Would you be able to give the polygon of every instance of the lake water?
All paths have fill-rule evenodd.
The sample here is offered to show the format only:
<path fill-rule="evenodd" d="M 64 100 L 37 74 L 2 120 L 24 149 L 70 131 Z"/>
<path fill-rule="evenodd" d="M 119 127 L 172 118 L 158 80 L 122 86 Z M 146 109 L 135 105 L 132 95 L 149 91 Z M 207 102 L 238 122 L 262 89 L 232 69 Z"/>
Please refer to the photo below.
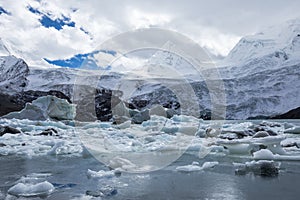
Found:
<path fill-rule="evenodd" d="M 47 199 L 72 199 L 80 197 L 88 190 L 96 190 L 100 187 L 107 184 L 116 188 L 118 192 L 116 195 L 101 199 L 206 199 L 298 199 L 300 194 L 299 188 L 300 182 L 300 162 L 281 162 L 281 169 L 278 177 L 266 178 L 251 174 L 245 175 L 235 175 L 231 162 L 246 161 L 238 158 L 226 158 L 218 159 L 220 164 L 214 168 L 209 170 L 186 173 L 179 172 L 175 170 L 176 166 L 186 165 L 195 160 L 201 161 L 196 156 L 188 154 L 184 154 L 180 159 L 163 169 L 154 172 L 137 174 L 125 173 L 118 177 L 98 179 L 88 179 L 86 174 L 88 169 L 96 171 L 107 168 L 92 157 L 66 157 L 60 158 L 46 157 L 31 159 L 26 159 L 14 156 L 10 157 L 0 157 L 0 190 L 4 195 L 10 187 L 14 185 L 16 181 L 22 177 L 32 173 L 49 173 L 52 175 L 46 179 L 51 183 L 66 185 L 65 187 L 56 189 Z M 215 161 L 215 157 L 209 156 L 202 161 Z M 18 199 L 11 196 L 11 199 Z M 32 199 L 40 199 L 38 198 L 29 198 Z"/>
<path fill-rule="evenodd" d="M 280 168 L 279 175 L 274 177 L 264 177 L 255 175 L 251 173 L 244 175 L 235 175 L 235 168 L 232 163 L 244 163 L 252 159 L 247 156 L 226 155 L 214 153 L 200 159 L 194 151 L 188 150 L 177 160 L 166 167 L 156 171 L 145 173 L 128 173 L 122 172 L 120 176 L 105 177 L 99 178 L 89 178 L 86 173 L 89 169 L 95 171 L 104 170 L 108 170 L 108 168 L 92 156 L 88 154 L 81 156 L 66 155 L 60 156 L 47 155 L 34 157 L 25 157 L 21 155 L 12 155 L 0 156 L 0 199 L 12 200 L 15 199 L 45 199 L 49 200 L 88 199 L 109 199 L 113 200 L 136 199 L 160 199 L 164 200 L 169 199 L 175 200 L 188 199 L 227 199 L 231 200 L 236 199 L 300 199 L 300 161 L 275 161 L 281 163 Z M 44 197 L 16 197 L 12 195 L 7 195 L 8 189 L 15 185 L 20 178 L 32 174 L 49 174 L 43 178 L 55 186 L 55 190 L 48 196 Z M 191 164 L 194 160 L 201 164 L 208 161 L 219 161 L 218 165 L 210 169 L 191 172 L 179 172 L 175 167 Z M 102 188 L 112 188 L 117 191 L 111 194 L 100 197 L 94 197 L 86 195 L 87 191 L 96 191 Z M 291 121 L 296 125 L 299 121 Z"/>

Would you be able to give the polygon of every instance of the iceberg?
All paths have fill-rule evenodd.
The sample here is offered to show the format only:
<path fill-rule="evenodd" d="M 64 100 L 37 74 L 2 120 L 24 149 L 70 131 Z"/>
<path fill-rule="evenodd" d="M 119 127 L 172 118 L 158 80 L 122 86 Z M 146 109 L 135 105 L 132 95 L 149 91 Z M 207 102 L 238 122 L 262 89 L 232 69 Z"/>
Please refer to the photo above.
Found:
<path fill-rule="evenodd" d="M 12 112 L 2 117 L 12 119 L 14 118 L 19 119 L 40 120 L 54 119 L 57 120 L 72 120 L 74 119 L 76 114 L 76 110 L 75 105 L 69 103 L 67 100 L 58 98 L 57 97 L 48 95 L 49 96 L 40 97 L 32 102 L 33 103 L 27 103 L 24 109 L 19 112 Z"/>
<path fill-rule="evenodd" d="M 46 181 L 39 183 L 35 184 L 31 184 L 19 183 L 12 187 L 8 190 L 8 193 L 15 196 L 29 197 L 42 196 L 46 196 L 52 193 L 54 190 L 55 189 L 53 185 L 47 181 Z"/>

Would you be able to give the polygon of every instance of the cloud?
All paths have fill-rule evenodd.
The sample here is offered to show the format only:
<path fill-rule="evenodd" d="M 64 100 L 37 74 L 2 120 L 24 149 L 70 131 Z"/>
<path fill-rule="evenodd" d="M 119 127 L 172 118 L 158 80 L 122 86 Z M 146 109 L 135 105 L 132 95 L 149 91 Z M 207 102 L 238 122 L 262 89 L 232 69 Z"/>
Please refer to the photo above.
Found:
<path fill-rule="evenodd" d="M 157 13 L 152 13 L 139 10 L 135 8 L 129 7 L 125 10 L 127 10 L 127 17 L 130 28 L 131 27 L 134 29 L 142 28 L 157 27 L 161 27 L 165 25 L 171 21 L 171 17 L 169 15 Z"/>
<path fill-rule="evenodd" d="M 51 60 L 68 59 L 75 55 L 93 52 L 101 43 L 114 36 L 123 32 L 138 28 L 157 27 L 175 30 L 191 38 L 216 55 L 226 56 L 233 47 L 242 36 L 252 34 L 258 31 L 263 27 L 285 21 L 289 19 L 299 17 L 300 2 L 291 0 L 281 1 L 273 1 L 269 0 L 263 1 L 256 0 L 244 2 L 237 0 L 222 1 L 218 0 L 205 1 L 200 0 L 182 1 L 172 0 L 160 1 L 156 0 L 150 1 L 126 0 L 122 1 L 113 0 L 109 1 L 95 0 L 70 0 L 66 1 L 56 0 L 49 1 L 43 0 L 26 0 L 22 1 L 14 0 L 0 0 L 0 31 L 0 36 L 11 52 L 25 59 L 30 65 L 48 65 L 42 58 L 47 58 Z M 29 11 L 31 6 L 36 12 Z"/>

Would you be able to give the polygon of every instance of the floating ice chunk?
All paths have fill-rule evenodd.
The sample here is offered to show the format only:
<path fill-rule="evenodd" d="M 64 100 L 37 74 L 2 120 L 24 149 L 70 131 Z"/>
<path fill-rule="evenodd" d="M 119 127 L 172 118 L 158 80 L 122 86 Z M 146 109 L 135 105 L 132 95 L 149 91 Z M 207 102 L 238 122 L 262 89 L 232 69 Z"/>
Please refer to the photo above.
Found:
<path fill-rule="evenodd" d="M 299 134 L 300 134 L 300 126 L 295 127 L 289 128 L 284 131 L 284 133 Z"/>
<path fill-rule="evenodd" d="M 137 166 L 135 164 L 128 160 L 124 158 L 116 157 L 114 159 L 110 160 L 109 164 L 109 168 L 110 167 L 114 169 L 117 169 L 121 171 L 128 171 L 136 169 Z"/>
<path fill-rule="evenodd" d="M 119 129 L 124 129 L 132 127 L 131 126 L 131 121 L 127 121 L 125 122 L 120 124 L 115 126 L 115 127 Z"/>
<path fill-rule="evenodd" d="M 173 120 L 175 122 L 188 122 L 192 121 L 193 117 L 191 117 L 183 115 L 175 115 L 170 119 Z"/>
<path fill-rule="evenodd" d="M 262 149 L 258 151 L 253 153 L 253 157 L 256 159 L 265 159 L 269 160 L 274 159 L 274 155 L 270 150 L 266 149 Z"/>
<path fill-rule="evenodd" d="M 230 154 L 244 154 L 249 155 L 251 152 L 260 150 L 256 147 L 263 146 L 275 154 L 286 154 L 285 150 L 281 148 L 280 142 L 286 138 L 287 137 L 283 135 L 279 135 L 277 136 L 271 136 L 258 138 L 246 137 L 242 139 L 230 140 L 219 140 L 218 139 L 217 144 L 224 146 L 227 148 Z"/>
<path fill-rule="evenodd" d="M 101 128 L 105 129 L 110 128 L 112 127 L 111 122 L 93 122 L 95 123 L 90 122 L 92 123 L 88 123 L 82 127 L 85 129 L 97 128 Z"/>
<path fill-rule="evenodd" d="M 193 163 L 194 164 L 189 165 L 181 166 L 176 167 L 176 170 L 182 172 L 189 172 L 198 171 L 202 170 L 201 166 L 198 165 Z"/>
<path fill-rule="evenodd" d="M 268 132 L 264 131 L 259 131 L 255 133 L 252 137 L 255 138 L 261 138 L 270 136 Z"/>
<path fill-rule="evenodd" d="M 204 129 L 200 129 L 200 127 L 195 134 L 195 136 L 202 138 L 204 138 L 206 135 L 206 133 Z"/>
<path fill-rule="evenodd" d="M 46 180 L 44 179 L 48 177 L 49 177 L 53 174 L 47 173 L 33 173 L 28 175 L 27 175 L 20 178 L 17 182 L 18 183 L 22 183 L 26 185 L 32 185 L 40 183 Z"/>
<path fill-rule="evenodd" d="M 148 143 L 150 143 L 155 141 L 155 138 L 152 136 L 147 136 L 143 139 Z"/>
<path fill-rule="evenodd" d="M 48 153 L 50 155 L 55 155 L 59 154 L 59 148 L 63 146 L 64 146 L 65 142 L 63 141 L 62 141 L 55 143 L 55 144 L 52 148 Z"/>
<path fill-rule="evenodd" d="M 197 133 L 198 127 L 192 126 L 179 126 L 179 128 L 178 132 L 180 132 L 187 135 L 195 135 L 196 131 Z"/>
<path fill-rule="evenodd" d="M 116 188 L 109 186 L 105 186 L 100 189 L 95 191 L 88 190 L 86 191 L 86 195 L 88 195 L 94 197 L 109 197 L 117 194 L 118 192 Z"/>
<path fill-rule="evenodd" d="M 286 122 L 284 122 L 284 128 L 286 129 L 293 128 L 295 126 L 293 124 Z"/>
<path fill-rule="evenodd" d="M 171 127 L 164 126 L 161 130 L 162 131 L 169 134 L 176 134 L 174 133 L 178 132 L 178 130 L 179 128 L 175 126 Z"/>
<path fill-rule="evenodd" d="M 288 138 L 284 140 L 280 143 L 282 147 L 291 147 L 295 146 L 296 148 L 300 148 L 300 138 Z"/>
<path fill-rule="evenodd" d="M 164 107 L 160 105 L 155 105 L 149 110 L 149 114 L 152 115 L 167 117 L 166 111 Z"/>
<path fill-rule="evenodd" d="M 54 190 L 54 186 L 50 183 L 46 181 L 43 182 L 35 184 L 29 184 L 19 183 L 9 189 L 8 192 L 10 194 L 16 196 L 30 197 L 37 196 L 45 196 L 51 194 Z"/>
<path fill-rule="evenodd" d="M 93 170 L 88 169 L 87 174 L 88 178 L 111 178 L 115 176 L 115 172 L 113 171 L 107 171 L 101 170 L 97 172 L 95 171 L 91 171 Z"/>
<path fill-rule="evenodd" d="M 91 196 L 87 194 L 83 194 L 85 195 L 81 195 L 77 197 L 74 197 L 73 200 L 95 200 L 95 197 Z M 99 197 L 97 200 L 99 199 L 100 200 L 102 199 Z"/>
<path fill-rule="evenodd" d="M 212 168 L 219 164 L 219 162 L 215 161 L 211 162 L 206 162 L 202 165 L 202 169 L 205 169 Z"/>
<path fill-rule="evenodd" d="M 219 164 L 220 163 L 216 161 L 214 162 L 207 162 L 203 163 L 202 167 L 201 165 L 200 167 L 198 162 L 194 162 L 190 165 L 180 166 L 176 167 L 177 172 L 178 171 L 185 172 L 190 172 L 203 170 L 207 169 L 212 168 Z"/>

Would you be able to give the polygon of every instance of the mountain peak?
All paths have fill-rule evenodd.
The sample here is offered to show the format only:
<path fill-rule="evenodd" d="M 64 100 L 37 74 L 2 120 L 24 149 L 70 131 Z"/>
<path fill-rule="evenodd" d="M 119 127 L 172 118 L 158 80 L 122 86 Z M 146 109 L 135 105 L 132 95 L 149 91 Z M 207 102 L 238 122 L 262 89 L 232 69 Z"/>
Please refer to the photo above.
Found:
<path fill-rule="evenodd" d="M 281 52 L 283 51 L 291 56 L 296 55 L 295 52 L 300 51 L 300 19 L 293 19 L 278 25 L 269 27 L 260 32 L 253 35 L 247 36 L 242 38 L 229 54 L 225 60 L 228 63 L 238 63 L 243 62 L 271 54 L 275 52 Z"/>

